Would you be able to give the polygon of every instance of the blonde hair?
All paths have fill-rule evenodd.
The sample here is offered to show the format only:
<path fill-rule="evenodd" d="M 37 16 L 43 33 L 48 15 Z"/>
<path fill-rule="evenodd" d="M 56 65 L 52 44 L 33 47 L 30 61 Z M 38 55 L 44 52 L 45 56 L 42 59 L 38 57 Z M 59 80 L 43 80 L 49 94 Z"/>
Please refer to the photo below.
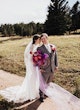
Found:
<path fill-rule="evenodd" d="M 47 33 L 43 33 L 42 32 L 41 37 L 46 36 L 44 37 L 48 38 L 48 34 Z"/>

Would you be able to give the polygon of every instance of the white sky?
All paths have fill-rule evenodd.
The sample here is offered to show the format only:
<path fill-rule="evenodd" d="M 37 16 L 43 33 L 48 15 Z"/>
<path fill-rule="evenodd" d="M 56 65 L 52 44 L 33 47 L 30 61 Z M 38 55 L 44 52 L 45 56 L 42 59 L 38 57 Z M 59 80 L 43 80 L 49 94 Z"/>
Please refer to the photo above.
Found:
<path fill-rule="evenodd" d="M 34 21 L 35 23 L 40 22 L 40 23 L 44 23 L 45 19 L 46 19 L 47 11 L 47 7 L 49 6 L 50 2 L 50 0 L 0 0 L 0 24 L 11 23 L 11 24 L 18 23 L 22 23 L 20 22 L 26 23 L 30 23 L 28 22 Z M 67 0 L 69 1 L 69 5 L 72 6 L 77 0 Z M 80 0 L 78 0 L 79 2 Z"/>

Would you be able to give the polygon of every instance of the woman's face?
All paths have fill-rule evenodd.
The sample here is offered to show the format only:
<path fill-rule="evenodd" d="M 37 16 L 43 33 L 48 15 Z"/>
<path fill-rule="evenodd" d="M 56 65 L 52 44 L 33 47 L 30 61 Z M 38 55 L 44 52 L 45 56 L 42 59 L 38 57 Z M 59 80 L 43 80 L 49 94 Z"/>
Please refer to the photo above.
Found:
<path fill-rule="evenodd" d="M 39 37 L 35 42 L 36 44 L 40 44 L 41 40 Z"/>

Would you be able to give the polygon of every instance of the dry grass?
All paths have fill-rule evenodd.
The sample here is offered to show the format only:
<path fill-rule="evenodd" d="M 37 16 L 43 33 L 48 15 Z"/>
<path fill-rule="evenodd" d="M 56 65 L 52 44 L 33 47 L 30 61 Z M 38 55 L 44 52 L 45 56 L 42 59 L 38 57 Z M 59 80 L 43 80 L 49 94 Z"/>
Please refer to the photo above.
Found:
<path fill-rule="evenodd" d="M 49 39 L 50 43 L 55 44 L 57 48 L 58 54 L 59 66 L 59 70 L 56 74 L 55 72 L 55 77 L 54 81 L 68 90 L 73 93 L 74 93 L 74 92 L 76 88 L 76 84 L 80 85 L 80 55 L 80 39 L 79 34 L 77 37 L 73 36 L 64 36 L 66 37 L 61 36 L 55 37 L 57 36 L 50 36 Z M 5 41 L 4 39 L 0 38 L 0 40 L 3 40 L 1 44 L 0 42 L 0 69 L 2 69 L 18 75 L 24 76 L 25 74 L 24 56 L 24 51 L 28 43 L 30 42 L 31 38 L 26 38 L 26 37 L 22 39 L 17 39 L 17 36 L 16 39 L 9 39 Z M 75 84 L 75 80 L 76 82 Z"/>
<path fill-rule="evenodd" d="M 31 39 L 28 39 L 24 38 L 26 39 L 22 38 L 24 39 L 14 40 L 10 39 L 7 41 L 3 41 L 0 45 L 0 69 L 7 70 L 5 71 L 10 71 L 12 73 L 20 75 L 23 75 L 25 67 L 24 64 L 24 51 L 27 44 L 30 40 Z"/>
<path fill-rule="evenodd" d="M 66 73 L 80 73 L 80 51 L 79 53 L 80 47 L 80 37 L 64 37 L 66 38 L 60 37 L 54 38 L 54 40 L 51 36 L 50 41 L 52 44 L 54 42 L 57 47 L 58 52 L 59 64 L 60 71 L 63 73 L 63 72 Z"/>

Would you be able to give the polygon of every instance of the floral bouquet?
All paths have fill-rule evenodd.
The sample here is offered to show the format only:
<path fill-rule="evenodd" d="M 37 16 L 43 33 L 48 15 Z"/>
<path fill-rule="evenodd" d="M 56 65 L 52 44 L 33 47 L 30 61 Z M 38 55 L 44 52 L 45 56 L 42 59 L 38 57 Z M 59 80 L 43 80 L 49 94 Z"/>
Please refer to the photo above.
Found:
<path fill-rule="evenodd" d="M 33 53 L 33 58 L 32 56 L 34 65 L 39 67 L 40 68 L 46 68 L 49 64 L 49 55 L 45 53 L 42 53 L 41 51 L 37 51 Z"/>

